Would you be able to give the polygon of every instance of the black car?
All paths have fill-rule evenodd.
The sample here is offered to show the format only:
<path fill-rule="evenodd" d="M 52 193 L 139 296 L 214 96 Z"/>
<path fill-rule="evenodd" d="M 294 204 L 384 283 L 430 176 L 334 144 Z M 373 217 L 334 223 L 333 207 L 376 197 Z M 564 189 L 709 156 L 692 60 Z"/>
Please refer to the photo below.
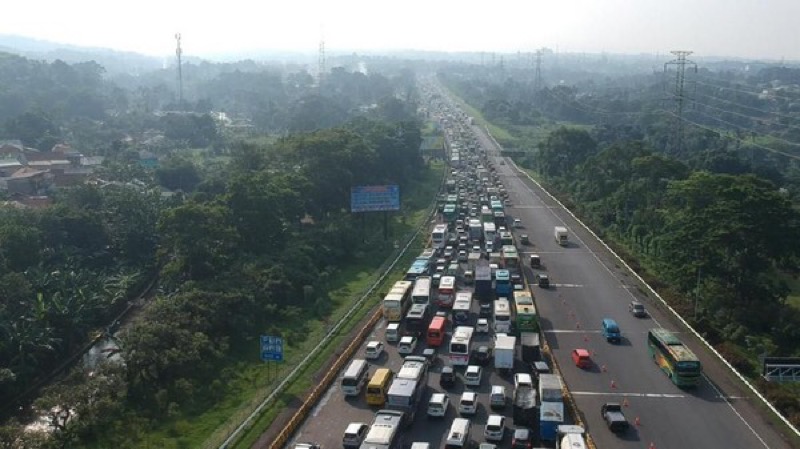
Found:
<path fill-rule="evenodd" d="M 541 288 L 549 288 L 550 284 L 549 277 L 545 274 L 536 274 L 535 278 L 536 280 L 537 285 Z"/>
<path fill-rule="evenodd" d="M 443 366 L 441 373 L 439 383 L 441 387 L 446 389 L 454 387 L 456 382 L 456 378 L 454 370 L 452 366 Z"/>
<path fill-rule="evenodd" d="M 491 347 L 483 345 L 472 351 L 471 356 L 470 364 L 476 365 L 485 366 L 491 362 L 493 353 Z"/>
<path fill-rule="evenodd" d="M 480 304 L 479 315 L 481 317 L 490 317 L 492 314 L 492 303 L 488 302 L 481 302 Z"/>

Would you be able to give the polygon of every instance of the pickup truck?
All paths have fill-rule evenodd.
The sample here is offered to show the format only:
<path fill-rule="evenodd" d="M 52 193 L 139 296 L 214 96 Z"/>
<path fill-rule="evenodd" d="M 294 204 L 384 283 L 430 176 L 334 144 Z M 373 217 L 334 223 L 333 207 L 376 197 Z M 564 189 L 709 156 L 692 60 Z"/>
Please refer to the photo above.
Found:
<path fill-rule="evenodd" d="M 605 403 L 601 408 L 601 414 L 607 425 L 610 430 L 615 433 L 624 433 L 629 429 L 629 424 L 622 411 L 622 406 L 618 403 Z"/>

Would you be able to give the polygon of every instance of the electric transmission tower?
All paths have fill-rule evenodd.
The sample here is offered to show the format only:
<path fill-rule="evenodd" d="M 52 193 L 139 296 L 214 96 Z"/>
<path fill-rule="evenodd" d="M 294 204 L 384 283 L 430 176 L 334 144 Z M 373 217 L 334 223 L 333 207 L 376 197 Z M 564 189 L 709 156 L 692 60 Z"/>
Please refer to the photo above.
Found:
<path fill-rule="evenodd" d="M 683 148 L 683 117 L 684 103 L 687 98 L 685 94 L 685 81 L 686 65 L 690 66 L 697 73 L 697 64 L 685 58 L 694 52 L 690 51 L 671 51 L 672 54 L 676 56 L 676 59 L 669 61 L 664 64 L 664 73 L 667 74 L 668 66 L 675 65 L 675 76 L 674 91 L 671 95 L 674 103 L 674 124 L 675 152 L 681 155 Z M 665 90 L 667 88 L 665 83 Z"/>
<path fill-rule="evenodd" d="M 318 67 L 318 87 L 321 93 L 326 70 L 326 65 L 325 46 L 324 39 L 321 39 L 319 44 Z"/>
<path fill-rule="evenodd" d="M 535 66 L 534 89 L 534 96 L 537 97 L 539 96 L 542 86 L 541 67 L 541 63 L 542 51 L 537 49 L 536 54 Z"/>
<path fill-rule="evenodd" d="M 181 38 L 181 34 L 176 32 L 175 37 L 177 43 L 176 50 L 177 61 L 179 96 L 179 110 L 183 110 L 183 93 L 182 70 L 182 59 Z"/>

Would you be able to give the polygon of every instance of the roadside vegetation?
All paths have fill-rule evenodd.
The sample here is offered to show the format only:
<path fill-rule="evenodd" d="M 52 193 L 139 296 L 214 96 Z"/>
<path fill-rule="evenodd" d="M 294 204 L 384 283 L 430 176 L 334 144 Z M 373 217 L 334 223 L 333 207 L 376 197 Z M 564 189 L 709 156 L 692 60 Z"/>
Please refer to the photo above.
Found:
<path fill-rule="evenodd" d="M 516 161 L 532 171 L 631 263 L 739 372 L 751 379 L 782 413 L 796 425 L 800 425 L 800 392 L 794 384 L 766 383 L 760 376 L 760 356 L 800 357 L 800 309 L 797 305 L 798 265 L 800 258 L 800 183 L 798 159 L 784 142 L 796 132 L 779 122 L 736 117 L 738 126 L 768 137 L 753 141 L 730 137 L 744 135 L 713 124 L 712 107 L 699 106 L 706 116 L 690 111 L 686 115 L 707 129 L 685 124 L 685 138 L 681 141 L 674 139 L 674 119 L 655 102 L 660 80 L 645 74 L 619 74 L 601 82 L 583 67 L 563 65 L 558 76 L 572 81 L 533 91 L 533 75 L 515 71 L 513 79 L 471 72 L 463 66 L 439 73 L 442 80 L 489 121 L 509 132 L 514 148 L 525 148 Z M 795 82 L 798 69 L 766 70 L 749 76 L 726 73 L 712 82 L 738 89 L 701 90 L 719 104 L 724 102 L 760 108 L 763 112 L 798 117 L 791 98 L 800 98 L 800 87 Z M 757 92 L 781 82 L 783 96 L 770 99 L 741 93 L 742 88 Z M 549 130 L 544 137 L 536 137 L 536 129 Z"/>
<path fill-rule="evenodd" d="M 172 75 L 166 71 L 126 80 L 109 79 L 98 64 L 48 63 L 0 54 L 0 73 L 29 73 L 18 82 L 5 83 L 21 101 L 17 109 L 0 111 L 0 139 L 20 139 L 25 146 L 48 150 L 56 143 L 66 143 L 85 154 L 106 156 L 90 183 L 53 192 L 53 205 L 43 209 L 4 209 L 0 217 L 0 293 L 0 398 L 4 405 L 0 444 L 8 448 L 95 447 L 198 447 L 274 384 L 259 358 L 258 335 L 279 333 L 287 340 L 287 370 L 343 311 L 402 236 L 419 220 L 439 184 L 441 167 L 428 167 L 419 155 L 422 124 L 417 121 L 412 72 L 400 67 L 382 75 L 377 68 L 367 75 L 337 66 L 326 79 L 326 96 L 304 70 L 242 64 L 201 64 L 187 89 L 208 95 L 177 105 L 174 93 L 158 80 Z M 363 221 L 348 211 L 351 185 L 399 184 L 404 208 L 391 216 L 389 240 L 383 240 L 382 221 L 372 215 Z M 116 336 L 118 363 L 106 363 L 88 371 L 80 364 L 56 369 L 100 332 L 115 332 Z M 159 280 L 153 296 L 129 323 L 114 323 L 114 317 L 153 279 Z M 24 425 L 39 417 L 52 433 L 23 432 Z M 208 113 L 217 106 L 228 110 L 227 121 Z M 142 163 L 143 152 L 159 162 L 152 165 Z M 99 108 L 80 107 L 80 97 Z M 50 372 L 63 373 L 47 382 Z"/>

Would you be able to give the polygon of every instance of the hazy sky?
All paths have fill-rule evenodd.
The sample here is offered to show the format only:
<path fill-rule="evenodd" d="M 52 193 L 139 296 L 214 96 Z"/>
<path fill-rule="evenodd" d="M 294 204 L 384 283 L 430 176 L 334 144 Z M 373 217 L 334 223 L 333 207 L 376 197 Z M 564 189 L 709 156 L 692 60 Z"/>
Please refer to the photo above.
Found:
<path fill-rule="evenodd" d="M 181 32 L 184 55 L 198 55 L 258 49 L 272 49 L 316 52 L 322 35 L 329 51 L 396 49 L 503 51 L 528 51 L 545 46 L 569 52 L 662 53 L 677 49 L 693 50 L 696 56 L 729 56 L 800 59 L 800 33 L 796 22 L 800 19 L 800 0 L 529 0 L 525 1 L 357 0 L 210 1 L 202 0 L 8 0 L 3 6 L 0 34 L 16 34 L 67 43 L 135 51 L 153 55 L 174 54 L 174 33 Z"/>

